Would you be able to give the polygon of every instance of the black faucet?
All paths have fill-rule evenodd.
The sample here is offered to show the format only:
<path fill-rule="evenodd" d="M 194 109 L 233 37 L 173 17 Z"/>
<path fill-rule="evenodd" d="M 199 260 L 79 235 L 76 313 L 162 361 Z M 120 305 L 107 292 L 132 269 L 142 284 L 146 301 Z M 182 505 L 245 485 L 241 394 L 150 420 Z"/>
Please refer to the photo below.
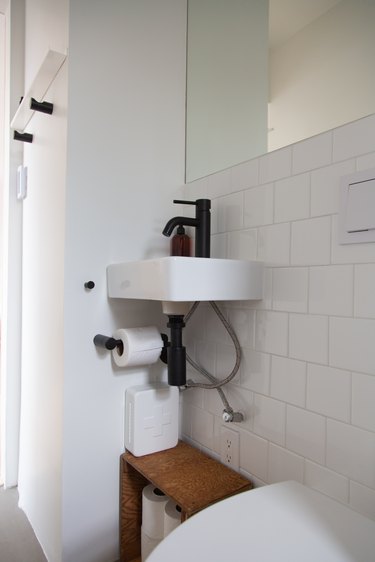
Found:
<path fill-rule="evenodd" d="M 163 235 L 170 237 L 175 227 L 180 225 L 185 226 L 190 226 L 195 227 L 196 231 L 195 236 L 195 257 L 210 257 L 210 217 L 211 199 L 198 199 L 195 201 L 190 201 L 174 200 L 173 203 L 195 205 L 196 207 L 196 214 L 195 218 L 179 216 L 171 218 L 164 228 Z"/>

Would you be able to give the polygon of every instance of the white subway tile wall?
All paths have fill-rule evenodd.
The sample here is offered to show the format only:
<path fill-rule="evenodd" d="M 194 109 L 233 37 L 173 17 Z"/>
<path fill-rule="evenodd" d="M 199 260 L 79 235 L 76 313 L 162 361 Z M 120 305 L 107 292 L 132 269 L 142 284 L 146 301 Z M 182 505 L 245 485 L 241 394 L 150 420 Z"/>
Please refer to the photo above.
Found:
<path fill-rule="evenodd" d="M 243 469 L 264 481 L 267 481 L 268 461 L 268 450 L 269 448 L 268 441 L 255 435 L 256 434 L 240 430 L 240 464 Z"/>
<path fill-rule="evenodd" d="M 342 316 L 352 316 L 353 312 L 353 266 L 347 265 L 341 265 L 337 266 L 311 267 L 310 272 L 309 301 L 309 314 L 324 314 Z"/>
<path fill-rule="evenodd" d="M 360 171 L 375 168 L 375 152 L 372 152 L 356 159 L 356 170 Z"/>
<path fill-rule="evenodd" d="M 272 357 L 271 384 L 271 388 L 270 392 L 272 397 L 290 404 L 293 404 L 301 407 L 305 407 L 306 397 L 306 362 L 295 360 L 274 355 Z"/>
<path fill-rule="evenodd" d="M 228 241 L 226 254 L 220 249 L 224 247 L 224 241 L 219 248 L 219 245 L 211 245 L 211 256 L 215 258 L 245 259 L 250 260 L 255 260 L 257 255 L 257 229 L 254 229 L 235 231 L 228 233 Z"/>
<path fill-rule="evenodd" d="M 259 159 L 254 159 L 239 165 L 231 168 L 231 191 L 237 191 L 249 188 L 258 185 L 259 175 Z"/>
<path fill-rule="evenodd" d="M 375 318 L 375 264 L 367 264 L 363 265 L 356 265 L 354 270 L 356 278 L 354 300 L 354 310 L 355 316 L 369 318 Z"/>
<path fill-rule="evenodd" d="M 308 171 L 328 165 L 332 162 L 332 132 L 329 131 L 293 145 L 292 149 L 293 167 L 293 174 L 297 174 L 306 171 Z"/>
<path fill-rule="evenodd" d="M 375 150 L 375 114 L 368 117 L 348 124 L 333 130 L 333 162 L 341 161 L 349 159 L 351 157 L 357 156 L 358 157 Z"/>
<path fill-rule="evenodd" d="M 308 218 L 310 215 L 310 175 L 306 173 L 275 182 L 275 199 L 274 222 L 276 223 Z"/>
<path fill-rule="evenodd" d="M 292 230 L 291 239 L 291 265 L 322 265 L 330 263 L 330 250 L 331 220 L 329 216 L 317 218 L 292 222 L 291 226 Z"/>
<path fill-rule="evenodd" d="M 258 228 L 258 259 L 270 266 L 277 265 L 289 265 L 290 259 L 290 223 L 282 223 Z"/>
<path fill-rule="evenodd" d="M 313 462 L 306 460 L 304 465 L 305 470 L 304 474 L 305 482 L 308 486 L 321 492 L 343 503 L 347 503 L 349 496 L 349 480 L 340 474 Z"/>
<path fill-rule="evenodd" d="M 333 214 L 338 212 L 339 202 L 339 184 L 340 177 L 347 175 L 355 171 L 355 160 L 354 159 L 317 169 L 311 172 L 311 216 L 319 216 Z"/>
<path fill-rule="evenodd" d="M 305 409 L 295 407 L 288 404 L 287 409 L 286 434 L 286 448 L 323 465 L 325 458 L 325 438 L 326 430 L 324 417 L 311 412 Z"/>
<path fill-rule="evenodd" d="M 239 372 L 231 384 L 224 388 L 232 407 L 245 415 L 244 422 L 231 424 L 231 428 L 240 434 L 240 471 L 258 485 L 289 479 L 295 479 L 375 519 L 375 244 L 339 245 L 337 239 L 338 190 L 340 177 L 354 171 L 375 168 L 375 114 L 358 121 L 257 158 L 184 186 L 184 198 L 212 197 L 212 257 L 261 260 L 266 264 L 264 299 L 260 301 L 221 303 L 221 308 L 236 330 L 242 349 L 242 361 Z M 223 406 L 217 391 L 193 389 L 182 393 L 181 437 L 217 458 L 220 452 L 220 432 Z M 201 304 L 185 330 L 188 352 L 217 376 L 222 377 L 232 369 L 235 359 L 228 336 L 224 333 L 210 307 Z M 189 369 L 189 378 L 201 378 Z"/>
<path fill-rule="evenodd" d="M 295 480 L 303 483 L 304 460 L 303 457 L 295 454 L 286 449 L 270 443 L 269 450 L 269 455 L 268 476 L 267 481 L 270 483 L 274 483 L 287 480 Z"/>
<path fill-rule="evenodd" d="M 324 364 L 327 364 L 328 354 L 328 318 L 325 316 L 302 314 L 290 314 L 289 319 L 289 356 L 297 359 Z"/>
<path fill-rule="evenodd" d="M 350 372 L 310 363 L 308 366 L 307 377 L 307 401 L 306 405 L 309 410 L 346 422 L 350 422 L 351 398 L 351 376 Z M 340 392 L 336 391 L 340 388 Z"/>
<path fill-rule="evenodd" d="M 373 519 L 375 519 L 375 494 L 374 490 L 357 483 L 358 482 L 350 481 L 350 505 L 356 510 Z"/>
<path fill-rule="evenodd" d="M 269 184 L 262 186 L 254 187 L 246 191 L 244 195 L 244 227 L 253 227 L 271 224 L 273 223 L 273 190 L 274 192 L 273 184 Z"/>
<path fill-rule="evenodd" d="M 308 268 L 290 268 L 278 268 L 273 270 L 273 277 L 272 290 L 273 306 L 274 310 L 303 313 L 307 312 L 308 292 L 308 277 L 309 273 Z"/>
<path fill-rule="evenodd" d="M 351 405 L 352 411 L 352 423 L 355 425 L 375 432 L 375 378 L 373 375 L 369 375 L 357 373 L 352 373 L 352 401 Z"/>

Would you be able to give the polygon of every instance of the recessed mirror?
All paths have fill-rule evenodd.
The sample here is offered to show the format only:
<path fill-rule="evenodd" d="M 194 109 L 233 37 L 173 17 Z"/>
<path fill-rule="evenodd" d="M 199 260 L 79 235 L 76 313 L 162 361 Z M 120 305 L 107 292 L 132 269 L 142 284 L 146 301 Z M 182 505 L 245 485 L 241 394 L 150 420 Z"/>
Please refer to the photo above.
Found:
<path fill-rule="evenodd" d="M 186 182 L 192 181 L 260 155 L 304 139 L 375 112 L 375 0 L 188 0 L 186 159 Z"/>

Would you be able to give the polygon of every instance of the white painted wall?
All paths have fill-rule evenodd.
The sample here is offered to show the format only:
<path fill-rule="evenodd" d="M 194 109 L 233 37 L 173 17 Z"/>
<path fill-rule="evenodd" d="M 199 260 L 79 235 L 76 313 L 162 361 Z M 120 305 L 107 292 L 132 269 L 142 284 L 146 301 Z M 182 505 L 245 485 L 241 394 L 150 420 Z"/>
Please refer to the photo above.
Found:
<path fill-rule="evenodd" d="M 0 143 L 0 217 L 3 217 L 4 213 L 4 208 L 3 204 L 4 198 L 4 159 L 5 123 L 5 72 L 6 50 L 6 38 L 5 33 L 6 25 L 4 13 L 0 13 L 0 131 L 4 131 L 4 134 L 1 134 Z M 1 352 L 1 315 L 2 297 L 3 291 L 2 287 L 3 277 L 2 273 L 3 269 L 3 262 L 2 258 L 3 254 L 3 237 L 4 239 L 3 227 L 0 230 L 0 312 L 0 354 Z M 1 446 L 1 442 L 3 437 L 2 426 L 4 422 L 1 415 L 1 410 L 4 405 L 2 398 L 2 386 L 1 369 L 0 371 L 0 482 L 3 482 L 2 477 L 3 469 L 1 459 L 3 452 L 3 447 Z"/>
<path fill-rule="evenodd" d="M 0 12 L 0 85 L 0 131 L 2 131 L 0 138 L 0 216 L 3 217 L 3 200 L 4 178 L 4 145 L 5 137 L 4 133 L 5 129 L 5 73 L 6 51 L 6 34 L 5 36 L 6 26 L 5 15 Z M 2 259 L 3 237 L 3 232 L 0 228 L 0 272 L 2 269 Z M 2 276 L 0 275 L 0 295 L 2 290 Z M 1 314 L 1 307 L 0 312 Z"/>
<path fill-rule="evenodd" d="M 64 385 L 62 542 L 64 562 L 116 560 L 118 553 L 118 490 L 119 456 L 123 451 L 124 392 L 127 386 L 141 383 L 165 372 L 163 364 L 121 372 L 113 368 L 108 353 L 99 353 L 91 340 L 96 333 L 109 333 L 121 326 L 140 326 L 161 321 L 160 305 L 108 301 L 106 289 L 106 266 L 113 262 L 168 254 L 169 241 L 160 234 L 164 224 L 176 212 L 171 202 L 184 177 L 184 123 L 186 2 L 171 0 L 114 1 L 94 4 L 89 0 L 70 5 L 68 162 L 66 215 L 64 325 Z M 84 290 L 83 283 L 92 278 L 97 285 L 91 293 Z"/>
<path fill-rule="evenodd" d="M 112 262 L 168 254 L 169 241 L 160 234 L 164 224 L 176 211 L 171 203 L 184 179 L 185 62 L 186 1 L 164 0 L 156 4 L 150 0 L 97 3 L 86 0 L 70 3 L 69 40 L 69 80 L 66 64 L 46 96 L 55 104 L 54 116 L 36 115 L 28 128 L 34 135 L 34 144 L 25 147 L 25 162 L 29 167 L 29 195 L 24 204 L 23 365 L 22 416 L 19 487 L 21 504 L 28 516 L 50 562 L 100 562 L 118 558 L 118 489 L 119 457 L 123 450 L 124 393 L 127 386 L 165 376 L 164 364 L 125 371 L 114 370 L 109 354 L 98 352 L 91 341 L 97 332 L 110 333 L 119 327 L 164 323 L 159 304 L 112 302 L 107 299 L 106 266 Z M 67 3 L 39 1 L 26 3 L 26 82 L 31 81 L 46 47 L 62 50 L 67 46 Z M 91 278 L 97 285 L 92 292 L 85 290 L 83 284 Z M 69 82 L 69 109 L 66 117 L 66 87 Z M 68 127 L 66 156 L 66 122 Z"/>
<path fill-rule="evenodd" d="M 375 167 L 375 114 L 245 163 L 186 186 L 185 197 L 212 196 L 213 232 L 212 241 L 213 257 L 263 260 L 266 266 L 264 300 L 256 302 L 225 303 L 224 309 L 239 337 L 243 354 L 239 374 L 227 388 L 232 407 L 245 413 L 245 421 L 232 427 L 240 436 L 240 470 L 258 485 L 294 478 L 375 519 L 375 351 L 374 346 L 375 324 L 375 244 L 339 245 L 337 237 L 338 189 L 340 176 Z M 220 453 L 221 403 L 215 390 L 192 390 L 184 394 L 183 431 L 185 438 L 217 457 Z M 223 331 L 218 329 L 210 311 L 204 308 L 196 313 L 185 330 L 190 346 L 189 352 L 210 371 L 223 378 L 234 363 L 233 349 Z"/>
<path fill-rule="evenodd" d="M 371 70 L 375 54 L 375 39 L 373 28 L 375 17 L 375 3 L 368 0 L 342 0 L 331 10 L 304 28 L 284 44 L 270 52 L 270 84 L 269 127 L 273 129 L 269 134 L 269 150 L 276 149 L 370 114 L 374 111 L 375 76 Z"/>
<path fill-rule="evenodd" d="M 22 290 L 21 283 L 22 267 L 21 263 L 22 241 L 22 207 L 16 199 L 16 171 L 23 158 L 23 150 L 22 143 L 14 143 L 11 132 L 6 126 L 4 141 L 4 169 L 5 187 L 3 197 L 4 212 L 2 218 L 3 242 L 3 265 L 2 278 L 3 282 L 2 307 L 1 362 L 1 435 L 1 473 L 6 487 L 16 486 L 18 479 L 18 466 L 20 411 L 21 357 L 21 298 Z M 9 124 L 18 106 L 19 100 L 24 90 L 24 0 L 15 0 L 5 6 L 6 20 L 6 55 L 5 74 L 7 87 L 5 93 L 5 123 Z"/>
<path fill-rule="evenodd" d="M 28 168 L 28 195 L 23 204 L 22 353 L 21 430 L 20 437 L 19 482 L 20 506 L 24 509 L 49 561 L 60 560 L 61 540 L 62 409 L 64 362 L 63 344 L 65 201 L 66 164 L 67 88 L 67 63 L 48 91 L 47 100 L 54 104 L 53 116 L 35 113 L 27 128 L 34 136 L 33 144 L 24 145 L 24 163 Z M 68 3 L 60 0 L 50 1 L 26 1 L 25 36 L 25 89 L 29 87 L 49 48 L 65 52 L 68 44 Z"/>

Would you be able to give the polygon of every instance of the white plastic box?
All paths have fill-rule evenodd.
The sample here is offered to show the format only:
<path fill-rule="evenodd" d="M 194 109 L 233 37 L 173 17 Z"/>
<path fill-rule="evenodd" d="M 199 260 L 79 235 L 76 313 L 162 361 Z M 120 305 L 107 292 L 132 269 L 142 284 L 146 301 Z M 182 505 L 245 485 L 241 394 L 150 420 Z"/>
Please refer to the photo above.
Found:
<path fill-rule="evenodd" d="M 163 382 L 153 384 L 130 387 L 126 390 L 125 411 L 125 448 L 136 456 L 140 456 L 171 448 L 178 444 L 179 404 L 179 391 L 177 387 L 169 386 Z"/>

